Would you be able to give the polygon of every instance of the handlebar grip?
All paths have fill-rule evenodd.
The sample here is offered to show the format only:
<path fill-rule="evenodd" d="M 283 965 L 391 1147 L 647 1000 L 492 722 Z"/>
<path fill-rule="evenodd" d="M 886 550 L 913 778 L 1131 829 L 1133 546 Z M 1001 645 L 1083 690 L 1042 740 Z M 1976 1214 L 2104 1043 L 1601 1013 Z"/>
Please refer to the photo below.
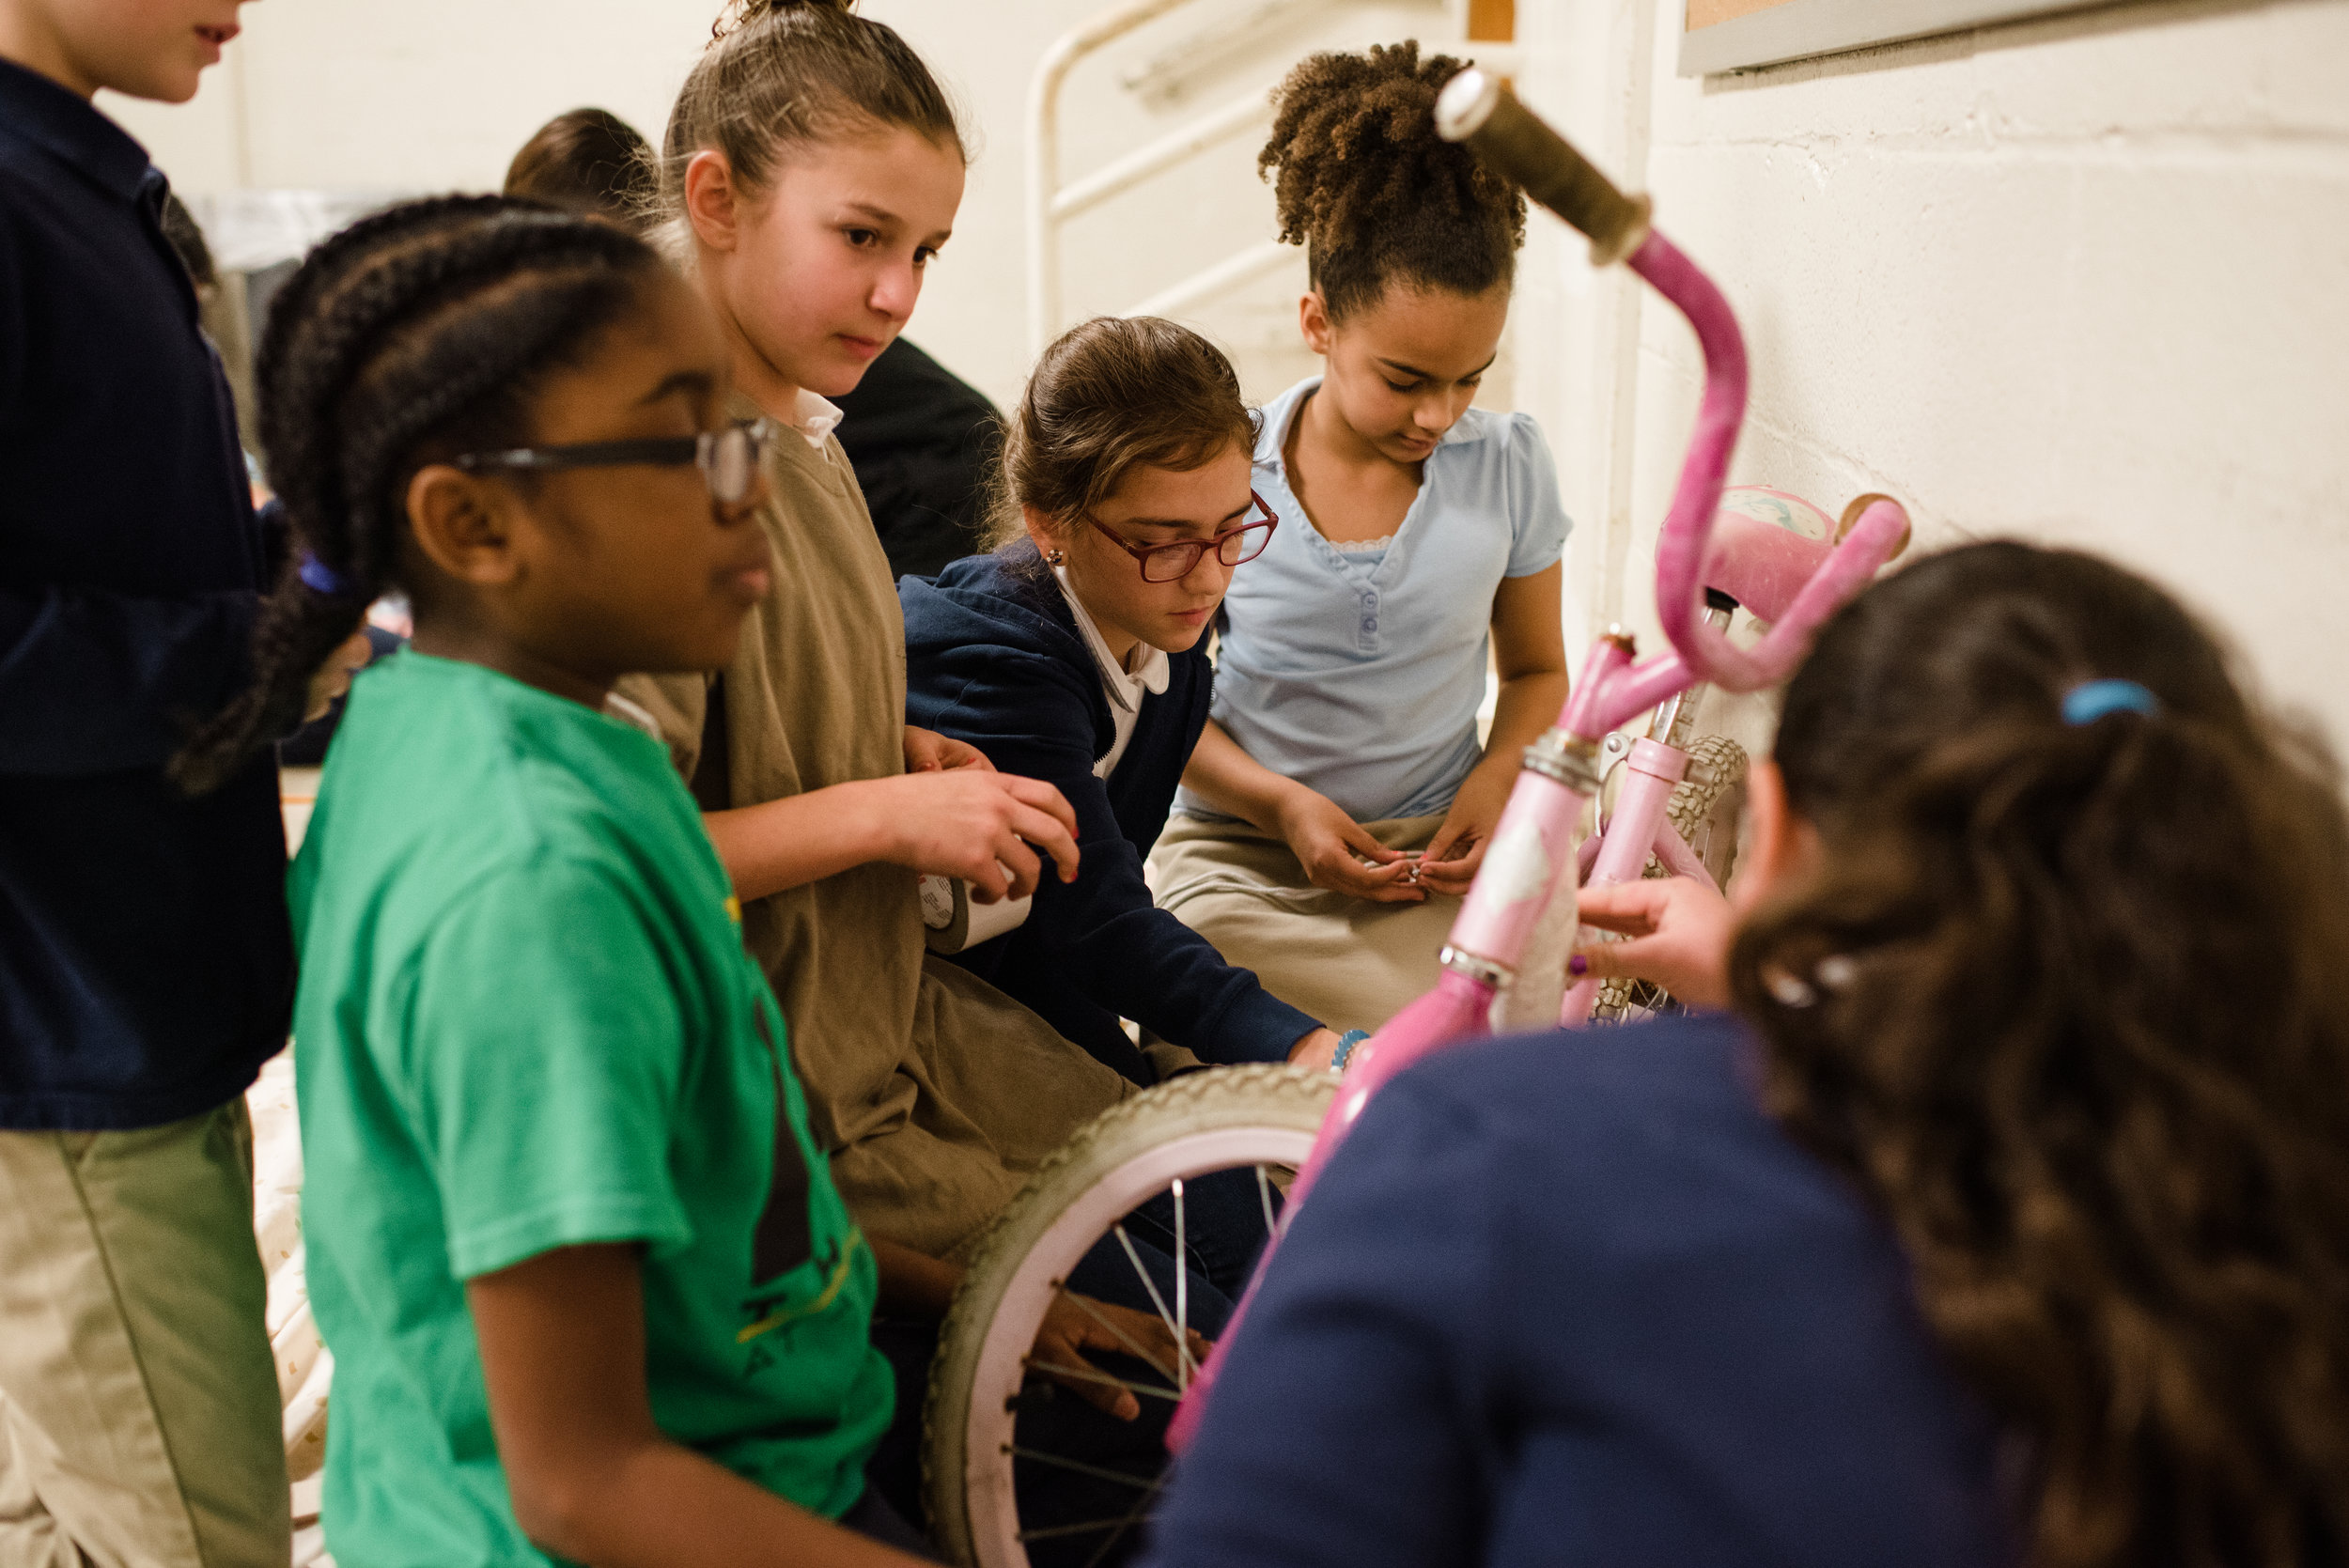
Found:
<path fill-rule="evenodd" d="M 1440 93 L 1435 110 L 1437 131 L 1446 140 L 1466 142 L 1491 166 L 1591 240 L 1593 264 L 1606 266 L 1628 257 L 1648 236 L 1652 205 L 1647 195 L 1626 196 L 1567 141 L 1522 104 L 1506 83 L 1473 67 L 1454 77 Z"/>

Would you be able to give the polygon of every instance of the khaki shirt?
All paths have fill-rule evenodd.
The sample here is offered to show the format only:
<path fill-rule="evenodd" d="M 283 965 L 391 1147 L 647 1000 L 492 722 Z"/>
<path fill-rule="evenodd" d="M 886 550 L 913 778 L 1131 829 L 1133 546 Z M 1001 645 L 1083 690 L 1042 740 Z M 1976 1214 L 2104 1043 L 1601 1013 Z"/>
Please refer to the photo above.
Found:
<path fill-rule="evenodd" d="M 973 975 L 926 954 L 914 871 L 876 862 L 744 906 L 744 941 L 770 977 L 788 1024 L 793 1059 L 807 1092 L 812 1133 L 832 1151 L 834 1180 L 863 1227 L 933 1255 L 946 1256 L 974 1238 L 1038 1162 L 1088 1120 L 1132 1090 L 1126 1079 Z M 841 784 L 902 774 L 906 675 L 903 624 L 889 568 L 845 452 L 828 433 L 817 446 L 788 428 L 770 443 L 765 468 L 771 498 L 758 517 L 774 554 L 774 587 L 746 619 L 741 647 L 723 675 L 729 803 L 741 808 Z M 629 676 L 619 691 L 656 718 L 680 773 L 692 780 L 700 762 L 710 689 L 707 676 Z"/>

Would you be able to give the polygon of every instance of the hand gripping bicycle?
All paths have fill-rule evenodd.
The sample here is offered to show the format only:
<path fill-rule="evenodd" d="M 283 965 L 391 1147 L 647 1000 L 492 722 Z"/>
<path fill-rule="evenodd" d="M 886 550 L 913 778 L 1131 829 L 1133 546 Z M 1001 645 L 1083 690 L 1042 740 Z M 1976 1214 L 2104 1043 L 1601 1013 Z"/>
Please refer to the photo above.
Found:
<path fill-rule="evenodd" d="M 1241 1198 L 1261 1203 L 1263 1233 L 1278 1235 L 1282 1189 L 1293 1205 L 1376 1088 L 1415 1060 L 1491 1030 L 1580 1021 L 1591 1009 L 1593 986 L 1564 987 L 1565 953 L 1575 935 L 1577 864 L 1594 885 L 1638 877 L 1652 853 L 1671 871 L 1703 872 L 1671 816 L 1690 826 L 1734 758 L 1682 747 L 1701 681 L 1746 691 L 1780 680 L 1800 658 L 1816 625 L 1899 548 L 1906 521 L 1897 505 L 1866 496 L 1852 505 L 1843 530 L 1793 496 L 1745 489 L 1724 509 L 1721 484 L 1745 403 L 1745 362 L 1736 326 L 1721 296 L 1679 252 L 1649 229 L 1647 202 L 1623 196 L 1499 85 L 1471 70 L 1451 84 L 1439 105 L 1439 129 L 1463 140 L 1586 234 L 1601 265 L 1625 260 L 1690 317 L 1708 362 L 1707 394 L 1658 551 L 1658 602 L 1672 652 L 1641 663 L 1620 631 L 1599 639 L 1559 724 L 1533 747 L 1446 950 L 1442 982 L 1361 1048 L 1346 1079 L 1287 1066 L 1224 1068 L 1176 1079 L 1107 1112 L 1045 1164 L 977 1244 L 934 1358 L 925 1425 L 926 1498 L 932 1530 L 952 1560 L 984 1568 L 1105 1568 L 1131 1551 L 1163 1482 L 1162 1450 L 1081 1453 L 1050 1446 L 1054 1400 L 1068 1401 L 1028 1359 L 1043 1314 L 1104 1237 L 1123 1249 L 1177 1343 L 1200 1317 L 1178 1275 L 1165 1293 L 1151 1285 L 1127 1232 L 1155 1204 L 1172 1223 L 1158 1240 L 1184 1257 L 1210 1182 L 1240 1181 Z M 1125 1389 L 1159 1415 L 1180 1401 L 1169 1441 L 1187 1436 L 1222 1350 L 1201 1369 L 1137 1355 L 1084 1375 Z M 1610 759 L 1626 768 L 1607 831 L 1579 847 L 1579 819 Z M 1077 1513 L 1029 1505 L 1044 1481 L 1093 1483 L 1100 1495 Z M 1742 651 L 1722 634 L 1736 604 L 1773 628 L 1756 646 Z M 1647 739 L 1606 738 L 1625 721 L 1653 708 Z"/>
<path fill-rule="evenodd" d="M 1291 1217 L 1368 1101 L 1393 1076 L 1432 1053 L 1487 1034 L 1495 999 L 1522 978 L 1548 991 L 1563 952 L 1532 972 L 1537 924 L 1571 933 L 1581 817 L 1601 784 L 1600 746 L 1611 730 L 1707 681 L 1735 692 L 1761 689 L 1791 675 L 1820 623 L 1906 544 L 1906 514 L 1891 500 L 1863 497 L 1840 541 L 1813 543 L 1784 530 L 1716 526 L 1726 472 L 1746 407 L 1748 362 L 1735 317 L 1716 286 L 1652 225 L 1648 198 L 1626 196 L 1498 80 L 1471 68 L 1447 85 L 1435 109 L 1440 134 L 1470 145 L 1480 156 L 1590 239 L 1595 265 L 1623 262 L 1679 309 L 1694 329 L 1706 366 L 1706 388 L 1657 550 L 1657 613 L 1669 651 L 1636 662 L 1632 639 L 1616 629 L 1595 640 L 1558 723 L 1532 745 L 1442 956 L 1444 972 L 1434 990 L 1404 1010 L 1359 1049 L 1287 1198 Z M 1168 1436 L 1178 1450 L 1194 1431 L 1230 1343 L 1245 1327 L 1246 1297 L 1207 1361 L 1190 1380 Z M 1740 600 L 1772 623 L 1756 645 L 1741 649 L 1727 638 L 1724 600 Z M 1626 832 L 1633 866 L 1643 862 L 1649 845 Z M 1671 719 L 1647 744 L 1669 743 Z"/>

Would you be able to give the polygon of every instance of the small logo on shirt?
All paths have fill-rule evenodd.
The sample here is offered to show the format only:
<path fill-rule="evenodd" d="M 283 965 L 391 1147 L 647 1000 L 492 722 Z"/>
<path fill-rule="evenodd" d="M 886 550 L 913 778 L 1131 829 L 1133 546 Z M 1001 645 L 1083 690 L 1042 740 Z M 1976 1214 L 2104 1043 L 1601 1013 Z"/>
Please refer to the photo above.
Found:
<path fill-rule="evenodd" d="M 747 1344 L 787 1324 L 821 1314 L 831 1307 L 848 1282 L 857 1251 L 866 1244 L 860 1231 L 851 1231 L 844 1243 L 837 1244 L 824 1269 L 826 1283 L 815 1297 L 796 1305 L 779 1304 L 738 1331 L 737 1343 Z M 747 1302 L 751 1311 L 757 1311 L 764 1304 L 755 1293 Z"/>

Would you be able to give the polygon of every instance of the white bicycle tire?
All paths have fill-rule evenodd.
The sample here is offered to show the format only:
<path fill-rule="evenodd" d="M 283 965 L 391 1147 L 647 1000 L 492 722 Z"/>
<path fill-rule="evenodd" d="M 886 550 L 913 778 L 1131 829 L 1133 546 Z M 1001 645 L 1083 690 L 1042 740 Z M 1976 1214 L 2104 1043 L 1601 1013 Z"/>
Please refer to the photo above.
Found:
<path fill-rule="evenodd" d="M 1019 1533 L 1010 1449 L 1026 1354 L 1060 1282 L 1117 1218 L 1176 1180 L 1242 1165 L 1301 1166 L 1339 1080 L 1332 1074 L 1282 1065 L 1256 1065 L 1190 1073 L 1112 1107 L 1044 1162 L 983 1237 L 941 1329 L 925 1411 L 924 1480 L 933 1537 L 952 1560 L 972 1568 L 1028 1568 Z"/>

